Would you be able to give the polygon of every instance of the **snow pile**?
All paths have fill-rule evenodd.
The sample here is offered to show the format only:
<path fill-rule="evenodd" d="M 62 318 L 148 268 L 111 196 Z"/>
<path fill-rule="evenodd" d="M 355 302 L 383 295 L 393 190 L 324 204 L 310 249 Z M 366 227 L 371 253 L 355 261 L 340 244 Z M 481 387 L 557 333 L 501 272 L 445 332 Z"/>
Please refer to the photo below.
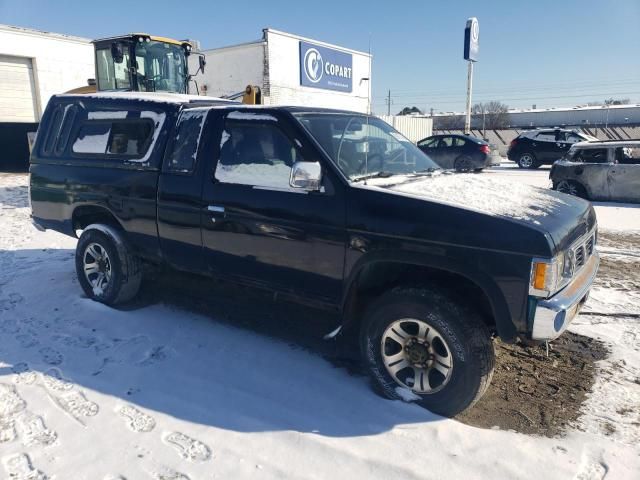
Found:
<path fill-rule="evenodd" d="M 554 210 L 566 204 L 563 200 L 546 191 L 531 186 L 502 181 L 490 177 L 474 174 L 442 174 L 418 180 L 407 178 L 399 183 L 393 183 L 394 177 L 387 179 L 390 189 L 397 192 L 423 197 L 427 199 L 450 204 L 492 215 L 532 221 L 539 225 L 538 218 L 552 214 Z M 374 182 L 369 181 L 369 185 L 382 186 L 382 179 L 378 179 Z"/>

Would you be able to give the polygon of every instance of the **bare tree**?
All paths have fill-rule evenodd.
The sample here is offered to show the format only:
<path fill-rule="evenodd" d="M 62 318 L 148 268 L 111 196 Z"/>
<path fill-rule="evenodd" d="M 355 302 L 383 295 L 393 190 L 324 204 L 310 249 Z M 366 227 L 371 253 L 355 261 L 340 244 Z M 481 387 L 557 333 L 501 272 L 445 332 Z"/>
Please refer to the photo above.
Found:
<path fill-rule="evenodd" d="M 595 101 L 589 102 L 588 101 L 587 106 L 598 106 L 619 105 L 626 105 L 630 103 L 630 99 L 628 98 L 624 98 L 620 99 L 608 98 L 610 99 L 606 99 L 603 101 Z"/>
<path fill-rule="evenodd" d="M 619 99 L 610 98 L 604 100 L 604 104 L 607 105 L 626 105 L 630 103 L 630 99 L 629 98 L 625 98 Z"/>
<path fill-rule="evenodd" d="M 491 130 L 500 129 L 508 127 L 509 123 L 508 106 L 502 102 L 494 100 L 489 102 L 476 104 L 472 108 L 472 113 L 478 116 L 475 123 L 478 127 L 484 124 L 484 128 Z"/>
<path fill-rule="evenodd" d="M 412 107 L 405 107 L 397 114 L 401 116 L 405 115 L 418 114 L 423 114 L 423 113 L 418 107 L 414 106 Z"/>

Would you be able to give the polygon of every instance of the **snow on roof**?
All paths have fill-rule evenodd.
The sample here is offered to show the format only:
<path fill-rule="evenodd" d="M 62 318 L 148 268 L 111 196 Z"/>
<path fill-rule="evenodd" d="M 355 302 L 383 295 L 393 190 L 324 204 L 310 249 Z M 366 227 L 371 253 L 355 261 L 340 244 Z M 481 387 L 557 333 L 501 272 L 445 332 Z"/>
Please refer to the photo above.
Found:
<path fill-rule="evenodd" d="M 422 180 L 410 181 L 411 176 L 396 176 L 385 179 L 368 180 L 368 186 L 386 187 L 396 192 L 420 197 L 439 202 L 445 203 L 491 215 L 529 221 L 540 224 L 537 219 L 552 214 L 559 206 L 567 204 L 553 192 L 531 186 L 513 182 L 480 177 L 475 174 L 439 174 Z"/>
<path fill-rule="evenodd" d="M 91 45 L 91 40 L 86 38 L 70 35 L 46 31 L 23 27 L 4 24 L 0 24 L 0 30 L 5 31 L 10 33 L 14 33 L 37 36 L 42 36 L 68 41 L 86 44 L 89 46 Z"/>
<path fill-rule="evenodd" d="M 62 97 L 72 97 L 112 99 L 132 99 L 160 103 L 169 103 L 173 104 L 192 103 L 219 102 L 239 103 L 235 101 L 217 97 L 202 96 L 185 94 L 158 92 L 131 92 L 127 91 L 119 92 L 100 92 L 89 94 L 63 94 Z"/>
<path fill-rule="evenodd" d="M 537 109 L 525 109 L 511 108 L 506 112 L 510 114 L 517 113 L 534 113 L 557 112 L 585 111 L 590 110 L 607 110 L 622 109 L 639 108 L 640 104 L 626 104 L 622 105 L 607 105 L 585 106 L 563 107 L 535 108 Z M 464 116 L 466 112 L 434 112 L 432 116 L 434 117 L 445 116 Z M 432 115 L 425 115 L 423 115 L 429 117 Z M 473 115 L 477 115 L 474 112 Z"/>

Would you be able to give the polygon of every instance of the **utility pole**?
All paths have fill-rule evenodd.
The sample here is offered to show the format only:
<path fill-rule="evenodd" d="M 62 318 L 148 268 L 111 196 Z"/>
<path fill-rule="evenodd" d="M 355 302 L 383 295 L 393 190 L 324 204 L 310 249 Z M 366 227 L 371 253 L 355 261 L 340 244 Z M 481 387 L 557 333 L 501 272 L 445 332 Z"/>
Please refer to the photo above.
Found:
<path fill-rule="evenodd" d="M 391 114 L 391 91 L 389 88 L 388 92 L 387 103 L 388 111 L 387 115 L 390 116 Z"/>

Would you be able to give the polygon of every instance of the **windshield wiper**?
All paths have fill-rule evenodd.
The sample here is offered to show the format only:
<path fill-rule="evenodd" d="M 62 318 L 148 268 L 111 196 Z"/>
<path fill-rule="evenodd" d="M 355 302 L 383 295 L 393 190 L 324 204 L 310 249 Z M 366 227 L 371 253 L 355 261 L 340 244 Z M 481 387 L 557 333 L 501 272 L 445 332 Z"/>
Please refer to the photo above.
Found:
<path fill-rule="evenodd" d="M 364 175 L 350 179 L 354 182 L 357 182 L 373 178 L 387 178 L 397 174 L 387 171 L 380 171 L 370 174 Z"/>

